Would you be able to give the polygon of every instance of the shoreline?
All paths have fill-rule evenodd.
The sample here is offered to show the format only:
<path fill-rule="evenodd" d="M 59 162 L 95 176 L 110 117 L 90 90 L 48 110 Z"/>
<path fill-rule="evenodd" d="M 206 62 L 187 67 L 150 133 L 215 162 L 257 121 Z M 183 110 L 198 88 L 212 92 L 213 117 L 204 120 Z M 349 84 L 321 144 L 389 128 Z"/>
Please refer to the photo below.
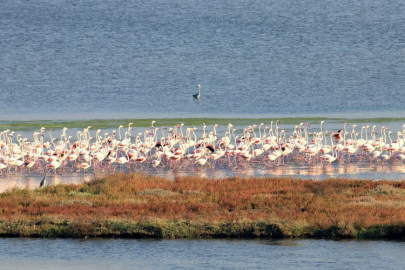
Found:
<path fill-rule="evenodd" d="M 9 129 L 15 131 L 32 131 L 40 129 L 41 127 L 57 129 L 70 128 L 84 128 L 91 126 L 93 130 L 100 128 L 116 128 L 121 124 L 125 126 L 132 122 L 134 127 L 149 127 L 152 121 L 157 121 L 156 126 L 173 126 L 182 123 L 186 126 L 202 126 L 204 122 L 207 126 L 217 124 L 222 126 L 230 123 L 237 125 L 244 126 L 262 122 L 269 124 L 272 121 L 280 120 L 280 125 L 298 125 L 302 122 L 313 124 L 318 124 L 322 121 L 332 124 L 338 124 L 351 123 L 355 124 L 366 123 L 374 124 L 395 123 L 401 123 L 405 122 L 405 118 L 391 117 L 354 118 L 346 117 L 304 117 L 300 116 L 294 117 L 267 117 L 229 117 L 225 118 L 219 117 L 188 117 L 166 118 L 136 118 L 114 119 L 98 119 L 66 120 L 30 120 L 26 121 L 18 120 L 4 120 L 0 121 L 0 128 L 5 129 Z"/>
<path fill-rule="evenodd" d="M 298 235 L 288 230 L 297 228 L 286 228 L 280 224 L 268 223 L 263 221 L 255 222 L 246 222 L 192 223 L 185 221 L 174 221 L 172 222 L 158 221 L 141 222 L 133 223 L 114 221 L 110 220 L 86 223 L 74 223 L 66 222 L 56 223 L 52 221 L 41 221 L 34 222 L 0 222 L 0 237 L 4 238 L 11 237 L 52 238 L 99 238 L 146 239 L 315 239 L 348 240 L 352 239 L 363 240 L 404 240 L 405 234 L 405 225 L 401 224 L 395 225 L 379 225 L 357 228 L 337 225 L 327 228 L 306 228 Z"/>
<path fill-rule="evenodd" d="M 0 237 L 55 237 L 84 238 L 90 237 L 151 238 L 167 239 L 176 238 L 316 238 L 339 239 L 345 238 L 364 239 L 403 239 L 405 235 L 405 181 L 331 179 L 325 180 L 304 180 L 299 178 L 255 177 L 245 178 L 233 177 L 219 180 L 195 177 L 179 177 L 174 180 L 170 180 L 157 176 L 141 174 L 116 174 L 92 180 L 87 183 L 76 185 L 61 184 L 33 190 L 23 189 L 15 189 L 0 194 Z"/>

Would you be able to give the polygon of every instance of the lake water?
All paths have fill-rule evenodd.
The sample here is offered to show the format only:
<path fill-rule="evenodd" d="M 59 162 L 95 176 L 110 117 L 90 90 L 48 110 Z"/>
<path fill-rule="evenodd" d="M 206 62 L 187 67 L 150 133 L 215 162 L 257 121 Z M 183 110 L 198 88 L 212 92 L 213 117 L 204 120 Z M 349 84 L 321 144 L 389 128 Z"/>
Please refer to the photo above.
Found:
<path fill-rule="evenodd" d="M 405 87 L 405 2 L 397 0 L 387 1 L 364 0 L 360 1 L 288 1 L 222 1 L 104 0 L 92 1 L 70 0 L 1 0 L 0 7 L 0 120 L 87 119 L 114 118 L 189 117 L 320 116 L 401 117 L 405 115 L 403 94 Z M 366 241 L 282 240 L 278 241 L 180 240 L 171 241 L 133 240 L 0 239 L 0 269 L 213 269 L 315 269 L 402 269 L 404 264 L 404 242 Z M 197 84 L 202 84 L 201 100 L 191 97 L 198 92 Z M 32 186 L 41 180 L 35 177 L 27 180 Z M 403 171 L 385 174 L 400 178 Z"/>
<path fill-rule="evenodd" d="M 0 261 L 3 269 L 104 269 L 269 269 L 402 269 L 405 262 L 405 243 L 392 241 L 342 241 L 320 240 L 177 240 L 129 240 L 123 239 L 101 240 L 57 239 L 0 239 Z"/>
<path fill-rule="evenodd" d="M 69 0 L 2 0 L 0 6 L 0 120 L 87 119 L 99 118 L 205 117 L 210 116 L 233 117 L 252 117 L 256 116 L 281 117 L 293 116 L 398 117 L 405 117 L 403 91 L 405 84 L 405 2 L 397 0 L 387 2 L 370 0 L 356 1 L 246 1 L 236 0 L 231 2 L 162 0 L 142 1 L 117 1 L 105 0 L 91 1 Z M 391 173 L 377 168 L 355 169 L 360 177 L 397 179 L 402 178 L 402 169 Z M 303 168 L 301 175 L 318 176 L 319 170 Z M 202 84 L 201 100 L 192 97 L 198 90 L 197 84 Z M 394 131 L 401 129 L 403 123 L 395 123 Z M 336 130 L 342 128 L 340 124 L 328 126 Z M 282 175 L 297 175 L 284 169 Z M 253 175 L 267 175 L 259 169 Z M 220 176 L 233 174 L 221 171 Z M 76 138 L 76 130 L 72 130 L 72 136 Z"/>
<path fill-rule="evenodd" d="M 312 115 L 358 115 L 375 117 L 404 115 L 403 97 L 405 65 L 405 2 L 397 0 L 389 1 L 310 1 L 211 1 L 181 0 L 119 1 L 41 0 L 37 1 L 15 0 L 2 0 L 0 6 L 0 114 L 3 119 L 39 119 L 203 116 Z M 192 95 L 198 92 L 197 84 L 202 84 L 201 101 L 193 99 Z"/>

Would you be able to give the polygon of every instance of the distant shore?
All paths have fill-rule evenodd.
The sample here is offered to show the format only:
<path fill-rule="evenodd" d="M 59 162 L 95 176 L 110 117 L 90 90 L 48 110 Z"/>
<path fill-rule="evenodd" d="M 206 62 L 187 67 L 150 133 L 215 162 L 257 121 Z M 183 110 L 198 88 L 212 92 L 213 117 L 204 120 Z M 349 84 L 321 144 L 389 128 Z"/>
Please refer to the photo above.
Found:
<path fill-rule="evenodd" d="M 134 127 L 149 127 L 152 121 L 156 120 L 156 126 L 173 126 L 182 123 L 186 126 L 202 126 L 204 122 L 207 125 L 226 125 L 229 123 L 244 126 L 262 122 L 268 124 L 273 121 L 279 120 L 281 125 L 298 125 L 302 122 L 313 124 L 319 124 L 322 120 L 329 124 L 360 123 L 381 124 L 394 123 L 396 122 L 401 123 L 405 122 L 405 118 L 391 117 L 370 118 L 326 117 L 305 117 L 301 116 L 297 117 L 267 117 L 239 118 L 235 117 L 219 118 L 215 117 L 183 118 L 150 118 L 128 119 L 94 119 L 72 120 L 36 120 L 22 121 L 6 120 L 0 121 L 0 129 L 9 129 L 13 131 L 33 131 L 38 130 L 42 127 L 56 129 L 54 130 L 65 128 L 82 129 L 91 126 L 93 130 L 99 129 L 118 128 L 119 125 L 127 125 L 132 122 Z"/>
<path fill-rule="evenodd" d="M 328 238 L 332 239 L 345 238 L 372 239 L 379 238 L 402 239 L 405 235 L 405 181 L 382 181 L 339 179 L 319 180 L 304 180 L 297 178 L 256 177 L 246 178 L 233 177 L 219 180 L 195 177 L 179 177 L 173 180 L 145 174 L 115 174 L 78 185 L 56 185 L 34 190 L 16 189 L 0 194 L 0 237 L 76 237 L 171 238 L 207 238 L 211 237 L 230 238 Z"/>

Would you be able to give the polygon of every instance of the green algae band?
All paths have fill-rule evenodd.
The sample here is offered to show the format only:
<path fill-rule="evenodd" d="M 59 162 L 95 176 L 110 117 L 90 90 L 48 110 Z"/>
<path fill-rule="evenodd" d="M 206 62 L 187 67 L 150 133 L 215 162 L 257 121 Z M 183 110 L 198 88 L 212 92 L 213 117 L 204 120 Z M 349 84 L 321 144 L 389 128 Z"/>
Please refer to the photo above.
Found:
<path fill-rule="evenodd" d="M 43 237 L 118 237 L 141 238 L 185 238 L 218 237 L 276 238 L 291 237 L 324 238 L 386 238 L 403 239 L 405 232 L 405 181 L 384 181 L 332 179 L 318 181 L 289 178 L 242 178 L 234 177 L 219 180 L 195 177 L 178 177 L 174 181 L 155 176 L 140 174 L 118 174 L 96 179 L 80 185 L 57 185 L 34 190 L 16 189 L 1 194 L 0 207 L 0 236 Z"/>
<path fill-rule="evenodd" d="M 311 117 L 298 117 L 276 118 L 166 118 L 144 119 L 99 119 L 63 121 L 51 120 L 25 121 L 0 121 L 0 129 L 8 129 L 16 131 L 28 131 L 39 130 L 41 127 L 57 129 L 62 129 L 63 127 L 72 128 L 85 128 L 91 125 L 93 129 L 104 128 L 116 128 L 120 125 L 127 125 L 132 122 L 134 127 L 149 127 L 153 120 L 157 121 L 156 126 L 173 126 L 182 123 L 187 126 L 202 126 L 204 122 L 207 125 L 211 125 L 215 124 L 224 125 L 231 123 L 235 125 L 251 125 L 255 123 L 264 123 L 268 124 L 272 121 L 280 120 L 280 124 L 293 125 L 297 125 L 303 122 L 313 124 L 318 124 L 322 121 L 329 123 L 343 123 L 347 122 L 352 123 L 376 123 L 405 122 L 405 118 L 355 118 L 351 119 L 345 118 L 333 118 Z"/>

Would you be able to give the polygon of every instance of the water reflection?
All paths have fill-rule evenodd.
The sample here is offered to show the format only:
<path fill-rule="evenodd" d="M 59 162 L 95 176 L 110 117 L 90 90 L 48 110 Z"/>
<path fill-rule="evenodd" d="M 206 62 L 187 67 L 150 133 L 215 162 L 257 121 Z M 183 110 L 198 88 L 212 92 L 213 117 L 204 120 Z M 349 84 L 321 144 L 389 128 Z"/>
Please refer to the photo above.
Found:
<path fill-rule="evenodd" d="M 332 167 L 328 166 L 312 166 L 297 163 L 292 165 L 273 167 L 268 168 L 258 164 L 245 168 L 240 167 L 236 169 L 232 167 L 228 168 L 221 168 L 219 167 L 214 170 L 210 168 L 176 169 L 175 171 L 166 169 L 161 169 L 157 172 L 149 169 L 145 167 L 141 170 L 137 170 L 137 172 L 161 176 L 170 179 L 183 176 L 194 176 L 217 179 L 236 176 L 245 177 L 266 177 L 270 176 L 285 177 L 297 177 L 307 179 L 346 178 L 367 179 L 379 180 L 383 179 L 394 180 L 400 180 L 404 179 L 405 167 L 400 165 L 389 166 L 380 166 L 358 165 L 352 164 L 348 165 L 334 164 Z M 33 189 L 39 187 L 40 182 L 43 178 L 42 174 L 34 173 L 30 176 L 19 174 L 11 174 L 1 179 L 0 184 L 0 193 L 13 188 L 24 188 Z M 90 181 L 95 178 L 103 177 L 108 174 L 101 172 L 83 174 L 83 173 L 66 172 L 62 174 L 47 175 L 47 185 L 68 184 L 78 184 Z"/>
<path fill-rule="evenodd" d="M 277 246 L 294 247 L 302 247 L 306 244 L 303 241 L 299 240 L 286 239 L 278 240 L 280 239 L 275 240 L 271 239 L 272 240 L 265 240 L 257 241 L 257 244 L 273 246 Z"/>

